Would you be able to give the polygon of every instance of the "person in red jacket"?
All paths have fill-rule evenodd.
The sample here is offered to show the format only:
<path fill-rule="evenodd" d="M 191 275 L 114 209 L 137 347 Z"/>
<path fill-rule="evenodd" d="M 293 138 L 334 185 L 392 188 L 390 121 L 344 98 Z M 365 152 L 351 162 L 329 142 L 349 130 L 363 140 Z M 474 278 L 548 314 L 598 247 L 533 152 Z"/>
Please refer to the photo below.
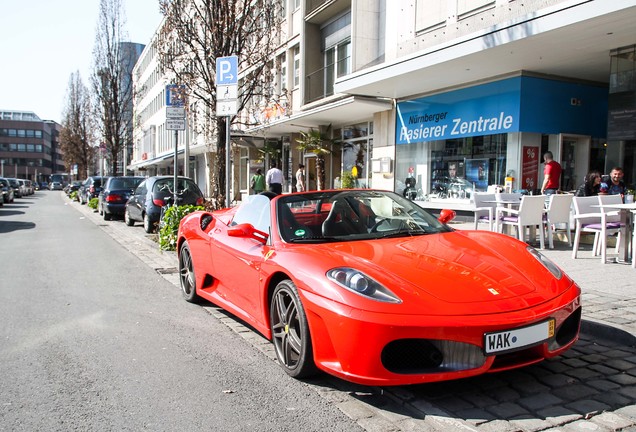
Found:
<path fill-rule="evenodd" d="M 560 184 L 560 178 L 562 169 L 560 164 L 553 160 L 553 156 L 552 152 L 548 151 L 544 155 L 545 166 L 544 169 L 544 177 L 541 189 L 541 193 L 546 195 L 550 195 L 555 194 L 559 190 Z"/>

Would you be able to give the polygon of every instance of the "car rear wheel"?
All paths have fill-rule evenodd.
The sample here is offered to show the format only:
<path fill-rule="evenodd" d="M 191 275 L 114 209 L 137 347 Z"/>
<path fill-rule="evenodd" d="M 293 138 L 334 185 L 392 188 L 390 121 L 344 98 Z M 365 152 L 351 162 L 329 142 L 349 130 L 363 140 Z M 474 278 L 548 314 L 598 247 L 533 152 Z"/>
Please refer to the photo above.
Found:
<path fill-rule="evenodd" d="M 183 297 L 187 301 L 193 303 L 197 303 L 200 299 L 196 292 L 196 282 L 191 252 L 188 245 L 184 242 L 179 251 L 179 271 L 180 285 Z"/>
<path fill-rule="evenodd" d="M 101 212 L 105 221 L 110 221 L 112 219 L 112 215 L 106 211 L 102 208 Z"/>
<path fill-rule="evenodd" d="M 145 232 L 149 234 L 153 233 L 154 231 L 154 225 L 151 221 L 148 215 L 149 214 L 144 214 L 143 220 L 144 228 Z"/>
<path fill-rule="evenodd" d="M 132 226 L 136 223 L 135 222 L 132 218 L 131 220 L 128 209 L 126 207 L 124 214 L 124 220 L 127 226 Z"/>
<path fill-rule="evenodd" d="M 296 288 L 293 282 L 289 280 L 283 280 L 276 287 L 273 294 L 270 307 L 270 321 L 272 337 L 277 357 L 279 362 L 287 374 L 296 378 L 302 378 L 314 375 L 317 371 L 313 358 L 313 349 L 306 316 Z"/>

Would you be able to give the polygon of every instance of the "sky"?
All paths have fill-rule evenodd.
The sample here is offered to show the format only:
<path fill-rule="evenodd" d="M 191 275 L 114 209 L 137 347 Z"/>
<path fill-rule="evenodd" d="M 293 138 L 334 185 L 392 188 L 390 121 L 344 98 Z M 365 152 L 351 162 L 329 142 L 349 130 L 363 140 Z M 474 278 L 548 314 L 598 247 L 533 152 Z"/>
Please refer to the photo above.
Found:
<path fill-rule="evenodd" d="M 85 85 L 89 88 L 99 7 L 99 0 L 0 0 L 0 14 L 2 21 L 0 28 L 0 79 L 3 89 L 0 93 L 0 110 L 32 111 L 44 120 L 53 120 L 61 124 L 70 75 L 78 70 Z M 126 21 L 124 26 L 129 36 L 129 41 L 147 45 L 162 19 L 157 0 L 121 0 Z"/>

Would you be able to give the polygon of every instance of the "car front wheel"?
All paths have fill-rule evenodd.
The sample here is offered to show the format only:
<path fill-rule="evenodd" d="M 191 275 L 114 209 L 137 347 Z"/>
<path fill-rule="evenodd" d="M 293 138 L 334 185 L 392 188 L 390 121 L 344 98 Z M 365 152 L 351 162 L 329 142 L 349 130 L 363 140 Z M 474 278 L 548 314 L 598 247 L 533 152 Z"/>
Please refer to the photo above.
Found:
<path fill-rule="evenodd" d="M 272 337 L 278 361 L 288 375 L 297 378 L 304 378 L 315 374 L 317 369 L 313 360 L 313 351 L 311 338 L 304 309 L 300 300 L 297 289 L 291 280 L 283 280 L 276 287 L 273 294 L 270 307 L 270 321 Z"/>
<path fill-rule="evenodd" d="M 200 299 L 196 292 L 196 282 L 194 269 L 192 260 L 192 256 L 188 245 L 184 242 L 179 251 L 179 275 L 182 294 L 185 300 L 192 303 L 197 303 Z"/>

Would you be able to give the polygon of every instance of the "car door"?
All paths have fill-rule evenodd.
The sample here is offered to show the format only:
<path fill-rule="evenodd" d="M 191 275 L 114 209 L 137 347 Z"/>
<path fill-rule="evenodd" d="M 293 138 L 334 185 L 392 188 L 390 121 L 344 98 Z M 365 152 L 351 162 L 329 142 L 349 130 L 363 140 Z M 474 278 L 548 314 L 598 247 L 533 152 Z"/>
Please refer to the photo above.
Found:
<path fill-rule="evenodd" d="M 218 226 L 211 231 L 211 258 L 213 262 L 215 275 L 222 286 L 223 295 L 251 320 L 260 321 L 262 306 L 261 295 L 262 283 L 260 276 L 261 266 L 270 247 L 250 237 L 240 236 L 236 237 L 227 235 L 228 229 Z M 259 230 L 269 233 L 270 217 L 270 202 L 267 197 L 260 195 L 254 195 L 249 202 L 242 204 L 234 218 L 230 229 L 242 223 L 249 223 Z"/>

